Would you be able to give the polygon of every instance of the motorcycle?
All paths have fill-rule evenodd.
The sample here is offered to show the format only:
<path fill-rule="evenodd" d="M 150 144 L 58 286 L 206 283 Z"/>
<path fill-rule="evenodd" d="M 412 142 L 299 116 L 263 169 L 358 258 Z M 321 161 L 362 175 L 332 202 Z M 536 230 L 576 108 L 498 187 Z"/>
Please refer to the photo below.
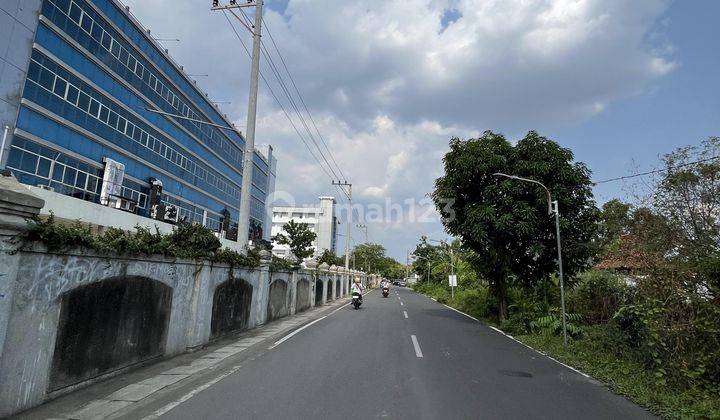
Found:
<path fill-rule="evenodd" d="M 359 308 L 362 303 L 362 297 L 360 293 L 358 292 L 354 292 L 352 296 L 352 303 L 354 307 L 356 310 L 359 309 Z"/>
<path fill-rule="evenodd" d="M 387 298 L 389 295 L 389 287 L 383 287 L 382 292 L 383 297 Z"/>

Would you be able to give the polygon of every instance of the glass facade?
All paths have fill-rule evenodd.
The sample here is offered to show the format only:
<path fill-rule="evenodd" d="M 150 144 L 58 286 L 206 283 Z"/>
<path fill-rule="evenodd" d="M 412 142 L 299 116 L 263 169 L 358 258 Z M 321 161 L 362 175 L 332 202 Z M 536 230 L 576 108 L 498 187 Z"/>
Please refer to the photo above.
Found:
<path fill-rule="evenodd" d="M 150 215 L 150 179 L 160 180 L 163 186 L 162 204 L 177 206 L 180 217 L 190 222 L 203 223 L 214 230 L 221 230 L 224 213 L 230 216 L 230 231 L 236 231 L 241 190 L 244 140 L 240 132 L 191 121 L 197 120 L 225 126 L 230 124 L 216 108 L 149 37 L 115 0 L 44 0 L 25 80 L 20 107 L 6 164 L 23 183 L 47 188 L 81 199 L 100 203 L 105 158 L 124 164 L 125 170 L 120 195 L 137 204 L 137 214 Z M 254 169 L 251 196 L 251 236 L 264 236 L 265 202 L 269 191 L 273 190 L 269 159 L 256 152 L 253 157 Z M 183 119 L 161 115 L 147 109 L 152 109 L 189 118 Z"/>

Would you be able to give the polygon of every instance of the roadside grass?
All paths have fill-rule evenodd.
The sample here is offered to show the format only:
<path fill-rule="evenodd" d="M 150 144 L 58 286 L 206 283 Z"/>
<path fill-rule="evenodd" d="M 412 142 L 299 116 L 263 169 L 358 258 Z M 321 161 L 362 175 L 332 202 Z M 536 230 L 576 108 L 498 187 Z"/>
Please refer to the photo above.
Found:
<path fill-rule="evenodd" d="M 605 325 L 585 327 L 585 335 L 583 339 L 569 341 L 567 350 L 562 347 L 562 337 L 547 335 L 529 335 L 513 336 L 518 340 L 588 374 L 607 385 L 613 391 L 624 396 L 661 417 L 674 419 L 697 418 L 720 419 L 720 392 L 700 389 L 678 390 L 669 385 L 658 384 L 653 374 L 642 365 L 628 358 L 617 355 L 610 347 Z"/>
<path fill-rule="evenodd" d="M 634 360 L 630 351 L 625 351 L 613 335 L 612 327 L 606 324 L 583 327 L 584 338 L 576 340 L 569 340 L 567 349 L 563 349 L 561 337 L 548 334 L 529 334 L 521 335 L 513 334 L 513 337 L 533 348 L 543 352 L 585 373 L 602 382 L 615 393 L 622 395 L 655 414 L 667 419 L 720 419 L 720 389 L 711 390 L 696 388 L 685 390 L 675 388 L 670 384 L 661 384 L 657 382 L 652 371 Z M 449 293 L 444 287 L 429 287 L 417 291 L 477 318 L 487 325 L 499 326 L 496 319 L 490 317 L 485 306 L 464 298 L 462 293 L 456 290 L 455 299 L 450 298 Z"/>

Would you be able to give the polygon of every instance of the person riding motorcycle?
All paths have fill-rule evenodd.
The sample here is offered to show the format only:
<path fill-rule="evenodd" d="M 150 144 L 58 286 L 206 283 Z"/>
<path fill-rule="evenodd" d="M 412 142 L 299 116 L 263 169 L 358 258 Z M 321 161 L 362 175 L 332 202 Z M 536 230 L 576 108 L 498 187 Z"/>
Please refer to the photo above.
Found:
<path fill-rule="evenodd" d="M 362 302 L 362 297 L 364 289 L 363 285 L 362 285 L 360 277 L 355 277 L 354 282 L 351 287 L 351 296 L 355 293 L 359 293 L 360 297 L 360 301 Z"/>

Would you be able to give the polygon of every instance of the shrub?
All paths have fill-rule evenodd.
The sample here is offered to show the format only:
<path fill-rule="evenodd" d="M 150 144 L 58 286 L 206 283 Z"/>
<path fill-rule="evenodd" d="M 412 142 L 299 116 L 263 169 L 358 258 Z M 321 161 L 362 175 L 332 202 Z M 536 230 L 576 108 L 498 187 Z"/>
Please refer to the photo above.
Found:
<path fill-rule="evenodd" d="M 578 276 L 578 283 L 568 294 L 567 304 L 569 311 L 580 314 L 585 322 L 592 324 L 604 323 L 611 319 L 629 297 L 629 288 L 622 278 L 614 272 L 602 270 L 590 270 Z"/>
<path fill-rule="evenodd" d="M 30 221 L 28 230 L 14 242 L 19 243 L 18 251 L 33 242 L 42 242 L 51 252 L 60 252 L 75 248 L 84 248 L 91 249 L 102 255 L 114 254 L 131 256 L 144 255 L 162 255 L 167 257 L 196 259 L 227 263 L 233 265 L 253 267 L 259 265 L 259 257 L 256 251 L 250 250 L 244 255 L 229 249 L 221 249 L 221 243 L 211 230 L 203 226 L 194 224 L 178 224 L 170 234 L 163 234 L 156 228 L 154 232 L 144 227 L 136 226 L 134 233 L 112 227 L 106 228 L 102 234 L 94 234 L 91 227 L 78 221 L 68 224 L 57 222 L 52 212 L 48 218 L 35 218 Z"/>
<path fill-rule="evenodd" d="M 637 349 L 638 356 L 643 363 L 654 371 L 656 381 L 660 384 L 670 383 L 687 388 L 696 386 L 709 387 L 717 387 L 720 383 L 720 305 L 706 298 L 693 287 L 688 287 L 693 282 L 684 278 L 687 274 L 672 272 L 655 272 L 638 283 L 638 289 L 634 303 L 623 306 L 614 317 L 623 332 L 628 344 Z"/>
<path fill-rule="evenodd" d="M 534 295 L 521 289 L 511 289 L 509 294 L 511 303 L 508 308 L 508 318 L 501 323 L 501 328 L 506 331 L 516 334 L 523 334 L 532 332 L 532 322 L 546 313 L 541 303 L 537 301 Z"/>
<path fill-rule="evenodd" d="M 562 314 L 560 308 L 552 308 L 549 314 L 538 318 L 530 323 L 530 329 L 534 331 L 539 331 L 544 334 L 551 334 L 557 336 L 563 336 Z M 582 320 L 582 315 L 571 313 L 566 313 L 566 325 L 567 335 L 572 338 L 577 339 L 581 338 L 584 335 L 582 329 L 576 324 Z"/>
<path fill-rule="evenodd" d="M 477 287 L 479 288 L 463 289 L 457 289 L 455 293 L 455 302 L 458 309 L 471 315 L 480 318 L 485 318 L 489 316 L 491 312 L 491 304 L 490 295 L 488 289 L 484 287 Z"/>

